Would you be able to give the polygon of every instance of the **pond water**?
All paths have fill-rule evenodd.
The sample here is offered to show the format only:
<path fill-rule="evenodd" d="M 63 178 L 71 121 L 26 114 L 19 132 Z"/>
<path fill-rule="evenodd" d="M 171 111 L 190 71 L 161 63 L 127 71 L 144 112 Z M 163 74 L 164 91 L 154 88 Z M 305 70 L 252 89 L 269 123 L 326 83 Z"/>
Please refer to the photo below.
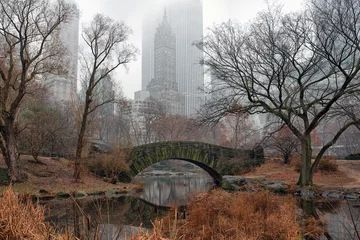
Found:
<path fill-rule="evenodd" d="M 144 189 L 142 195 L 139 197 L 129 195 L 117 196 L 87 197 L 83 199 L 50 200 L 44 203 L 49 210 L 47 220 L 60 229 L 69 226 L 74 229 L 79 228 L 77 222 L 89 229 L 93 228 L 97 226 L 101 228 L 101 232 L 104 236 L 100 239 L 123 239 L 123 236 L 137 230 L 140 225 L 144 228 L 152 228 L 152 221 L 167 214 L 169 207 L 176 205 L 179 206 L 184 206 L 195 192 L 206 191 L 210 189 L 213 185 L 213 180 L 208 175 L 200 174 L 194 174 L 190 175 L 154 176 L 139 177 L 138 180 L 144 181 Z"/>
<path fill-rule="evenodd" d="M 213 185 L 213 180 L 207 175 L 202 174 L 182 175 L 181 176 L 174 174 L 170 176 L 148 176 L 138 177 L 138 180 L 144 181 L 144 189 L 140 196 L 125 195 L 94 197 L 88 197 L 81 199 L 52 200 L 44 203 L 49 209 L 47 220 L 51 222 L 60 229 L 69 225 L 72 229 L 76 229 L 77 223 L 81 223 L 86 228 L 90 229 L 96 226 L 100 228 L 101 239 L 107 240 L 114 239 L 124 239 L 124 236 L 137 231 L 139 226 L 146 229 L 151 229 L 153 220 L 166 215 L 170 207 L 175 205 L 183 207 L 196 192 L 209 190 Z M 310 214 L 314 214 L 325 222 L 329 233 L 333 239 L 360 239 L 356 237 L 355 225 L 360 230 L 360 218 L 359 203 L 355 202 L 320 200 L 305 202 L 298 201 L 298 207 Z M 319 239 L 327 239 L 324 235 Z M 180 216 L 183 214 L 180 209 Z"/>
<path fill-rule="evenodd" d="M 355 202 L 342 200 L 343 201 L 335 200 L 324 200 L 315 202 L 315 206 L 317 214 L 320 218 L 326 225 L 326 227 L 332 239 L 360 239 L 360 236 L 357 235 L 357 231 L 360 231 L 360 214 L 359 203 Z M 323 239 L 327 239 L 324 236 Z"/>

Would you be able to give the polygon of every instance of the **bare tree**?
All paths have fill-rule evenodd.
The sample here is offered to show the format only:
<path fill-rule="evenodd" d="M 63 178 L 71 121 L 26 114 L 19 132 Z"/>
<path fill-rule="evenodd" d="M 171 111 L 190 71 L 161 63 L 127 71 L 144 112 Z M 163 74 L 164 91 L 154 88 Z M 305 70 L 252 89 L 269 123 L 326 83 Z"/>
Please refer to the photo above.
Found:
<path fill-rule="evenodd" d="M 257 139 L 258 142 L 260 140 L 255 138 L 257 131 L 254 128 L 254 123 L 250 118 L 249 114 L 247 113 L 237 113 L 235 114 L 227 114 L 224 118 L 223 125 L 224 123 L 225 128 L 227 128 L 231 131 L 227 131 L 230 144 L 229 146 L 235 148 L 241 148 L 239 147 L 247 148 L 254 145 Z"/>
<path fill-rule="evenodd" d="M 167 115 L 166 107 L 160 102 L 153 99 L 148 99 L 144 104 L 137 109 L 132 109 L 132 113 L 130 125 L 132 134 L 136 145 L 152 143 L 160 140 L 160 136 L 156 132 L 157 127 L 157 123 Z"/>
<path fill-rule="evenodd" d="M 335 143 L 339 136 L 350 126 L 358 122 L 348 119 L 330 141 L 323 146 L 313 163 L 311 162 L 312 152 L 312 141 L 311 132 L 325 119 L 330 115 L 336 102 L 349 95 L 355 94 L 359 91 L 360 49 L 360 2 L 356 0 L 339 1 L 333 0 L 314 0 L 309 3 L 306 11 L 288 15 L 282 14 L 279 7 L 269 7 L 269 11 L 260 13 L 256 19 L 249 25 L 243 26 L 229 22 L 213 27 L 203 41 L 196 45 L 205 52 L 205 58 L 203 62 L 211 71 L 218 81 L 218 86 L 208 91 L 215 97 L 205 105 L 205 109 L 202 113 L 205 120 L 216 122 L 228 113 L 247 112 L 251 114 L 260 113 L 270 113 L 280 119 L 292 132 L 299 139 L 301 147 L 301 171 L 298 185 L 311 185 L 315 170 L 324 152 Z"/>
<path fill-rule="evenodd" d="M 130 128 L 131 120 L 130 101 L 122 98 L 123 99 L 118 99 L 115 104 L 116 110 L 113 121 L 113 127 L 112 131 L 114 135 L 114 139 L 111 141 L 113 145 L 118 147 L 122 146 L 129 147 L 133 145 L 131 138 Z"/>
<path fill-rule="evenodd" d="M 74 5 L 68 4 L 61 0 L 55 2 L 47 0 L 25 0 L 21 1 L 13 0 L 0 0 L 0 61 L 2 65 L 0 69 L 0 147 L 12 180 L 17 181 L 21 180 L 21 172 L 17 142 L 16 131 L 16 123 L 17 115 L 23 99 L 25 95 L 31 93 L 32 86 L 36 81 L 40 81 L 50 74 L 59 74 L 63 72 L 62 64 L 65 51 L 59 40 L 59 32 L 61 25 L 72 17 L 77 11 Z"/>
<path fill-rule="evenodd" d="M 137 50 L 131 45 L 127 43 L 131 31 L 122 21 L 121 23 L 115 22 L 111 19 L 100 14 L 96 14 L 89 25 L 84 27 L 82 31 L 82 37 L 86 45 L 86 49 L 81 54 L 81 61 L 83 76 L 86 80 L 86 85 L 84 89 L 85 94 L 85 98 L 79 131 L 75 157 L 75 164 L 73 177 L 77 182 L 80 178 L 80 168 L 86 128 L 89 115 L 99 107 L 109 102 L 114 101 L 114 98 L 103 99 L 101 102 L 95 101 L 96 90 L 99 85 L 106 79 L 120 66 L 126 66 L 126 64 L 135 59 L 135 57 Z"/>
<path fill-rule="evenodd" d="M 178 115 L 167 115 L 157 120 L 154 125 L 154 132 L 160 141 L 180 141 L 178 140 L 187 141 L 193 141 L 198 140 L 202 137 L 199 128 L 195 119 L 189 117 Z"/>
<path fill-rule="evenodd" d="M 290 130 L 287 126 L 284 126 L 276 132 L 270 135 L 265 144 L 269 149 L 270 151 L 279 155 L 283 158 L 284 164 L 290 164 L 291 158 L 292 155 L 298 150 L 299 146 L 299 140 Z"/>
<path fill-rule="evenodd" d="M 66 146 L 61 142 L 66 142 L 70 143 L 69 139 L 72 139 L 72 133 L 74 129 L 74 125 L 69 118 L 70 115 L 68 109 L 62 104 L 53 103 L 49 104 L 49 99 L 47 95 L 47 91 L 40 91 L 33 95 L 31 99 L 27 98 L 22 105 L 19 115 L 19 141 L 20 151 L 30 153 L 36 162 L 40 162 L 38 157 L 41 152 L 49 154 L 53 154 L 55 149 L 54 148 L 60 147 L 64 150 L 66 150 Z M 54 145 L 60 145 L 55 147 Z"/>

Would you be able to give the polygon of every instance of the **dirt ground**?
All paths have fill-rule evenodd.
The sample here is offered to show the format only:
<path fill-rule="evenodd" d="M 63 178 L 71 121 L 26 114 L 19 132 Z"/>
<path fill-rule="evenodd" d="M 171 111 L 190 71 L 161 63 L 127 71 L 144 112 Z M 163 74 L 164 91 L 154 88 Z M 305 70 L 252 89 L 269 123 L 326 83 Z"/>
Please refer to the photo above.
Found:
<path fill-rule="evenodd" d="M 349 189 L 360 188 L 360 160 L 332 160 L 338 167 L 338 172 L 333 173 L 331 172 L 323 172 L 319 171 L 315 173 L 313 181 L 315 185 L 325 189 Z M 284 165 L 281 159 L 266 159 L 265 164 L 255 169 L 255 170 L 244 175 L 244 177 L 249 178 L 265 178 L 266 181 L 284 181 L 295 185 L 299 177 L 299 172 L 296 172 L 295 169 L 296 162 L 293 162 L 289 165 Z"/>
<path fill-rule="evenodd" d="M 72 178 L 73 170 L 73 162 L 67 159 L 61 158 L 38 157 L 41 163 L 36 163 L 31 156 L 21 156 L 21 160 L 22 172 L 26 174 L 28 179 L 23 183 L 16 183 L 13 187 L 16 192 L 31 193 L 37 192 L 41 189 L 54 193 L 59 192 L 63 192 L 82 191 L 86 192 L 99 191 L 106 191 L 110 189 L 122 189 L 126 186 L 131 188 L 131 185 L 121 183 L 113 184 L 105 182 L 100 178 L 95 176 L 88 172 L 83 171 L 81 181 L 76 183 Z M 1 155 L 0 154 L 0 167 L 6 167 Z M 4 186 L 0 186 L 0 190 L 6 187 Z"/>

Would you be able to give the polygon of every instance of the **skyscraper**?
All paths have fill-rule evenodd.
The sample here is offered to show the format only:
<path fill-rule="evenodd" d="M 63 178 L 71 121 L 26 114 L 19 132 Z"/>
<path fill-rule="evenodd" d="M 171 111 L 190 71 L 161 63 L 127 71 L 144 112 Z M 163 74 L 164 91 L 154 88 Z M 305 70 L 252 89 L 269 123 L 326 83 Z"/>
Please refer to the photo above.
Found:
<path fill-rule="evenodd" d="M 148 13 L 143 19 L 142 28 L 142 49 L 141 53 L 142 57 L 142 77 L 141 90 L 146 92 L 147 87 L 150 82 L 154 77 L 154 38 L 157 27 L 162 19 L 163 8 L 154 8 L 154 10 Z"/>
<path fill-rule="evenodd" d="M 169 14 L 171 26 L 176 36 L 176 68 L 177 74 L 176 78 L 179 85 L 179 92 L 185 95 L 185 115 L 188 116 L 195 114 L 200 108 L 204 101 L 204 95 L 200 89 L 204 84 L 204 73 L 203 68 L 199 63 L 202 56 L 202 51 L 195 47 L 193 43 L 202 39 L 203 35 L 203 9 L 201 0 L 178 0 L 170 4 Z"/>
<path fill-rule="evenodd" d="M 166 10 L 164 10 L 164 14 L 162 22 L 157 28 L 154 40 L 154 77 L 147 86 L 147 90 L 150 92 L 150 96 L 164 104 L 168 112 L 173 115 L 177 114 L 184 115 L 184 100 L 183 95 L 178 93 L 178 85 L 176 79 L 176 42 L 174 33 L 172 31 L 167 17 Z"/>
<path fill-rule="evenodd" d="M 62 44 L 66 47 L 67 51 L 67 58 L 65 61 L 67 73 L 65 76 L 56 76 L 50 79 L 49 80 L 48 89 L 52 95 L 54 101 L 64 101 L 68 102 L 76 99 L 77 91 L 78 60 L 79 26 L 79 16 L 76 16 L 68 22 L 63 24 L 61 27 L 60 37 Z"/>
<path fill-rule="evenodd" d="M 178 86 L 179 93 L 183 94 L 185 99 L 184 108 L 184 115 L 189 116 L 195 114 L 203 103 L 204 99 L 204 94 L 199 90 L 204 84 L 204 75 L 203 68 L 199 63 L 202 56 L 202 51 L 193 46 L 193 43 L 202 39 L 203 33 L 203 13 L 201 0 L 175 0 L 168 4 L 168 15 L 170 26 L 175 35 L 176 43 L 176 79 Z M 153 13 L 143 26 L 142 63 L 142 68 L 143 72 L 142 77 L 142 89 L 145 90 L 148 84 L 155 74 L 151 69 L 154 65 L 154 59 L 150 55 L 151 51 L 154 51 L 154 46 L 149 42 L 151 38 L 148 34 L 153 30 L 155 32 L 154 22 L 159 19 L 157 13 Z"/>

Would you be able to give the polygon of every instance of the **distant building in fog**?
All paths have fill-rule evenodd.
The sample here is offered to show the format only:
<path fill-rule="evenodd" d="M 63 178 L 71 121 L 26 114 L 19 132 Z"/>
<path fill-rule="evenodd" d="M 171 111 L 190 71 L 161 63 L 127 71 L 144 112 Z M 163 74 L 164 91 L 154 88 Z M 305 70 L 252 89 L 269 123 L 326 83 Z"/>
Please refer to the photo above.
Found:
<path fill-rule="evenodd" d="M 68 102 L 73 101 L 77 99 L 77 85 L 78 63 L 78 56 L 79 20 L 79 16 L 77 15 L 67 23 L 63 23 L 61 27 L 60 37 L 62 44 L 66 47 L 67 51 L 67 58 L 65 61 L 65 69 L 69 72 L 64 76 L 55 76 L 48 80 L 48 89 L 50 93 L 55 101 L 63 101 Z"/>
<path fill-rule="evenodd" d="M 204 83 L 204 73 L 203 68 L 199 63 L 202 56 L 202 51 L 193 46 L 193 43 L 202 39 L 203 35 L 203 13 L 201 0 L 177 0 L 168 4 L 168 18 L 171 29 L 174 33 L 175 37 L 175 45 L 176 65 L 175 69 L 176 75 L 176 81 L 178 86 L 178 90 L 184 97 L 184 115 L 189 116 L 195 114 L 200 108 L 204 101 L 204 94 L 198 89 L 203 87 Z M 155 53 L 154 38 L 156 27 L 161 21 L 161 17 L 159 9 L 154 12 L 150 13 L 148 17 L 144 19 L 142 42 L 142 90 L 146 90 L 149 83 L 155 76 Z"/>
<path fill-rule="evenodd" d="M 171 29 L 165 10 L 162 22 L 158 27 L 155 34 L 154 43 L 154 77 L 147 86 L 147 90 L 149 91 L 152 98 L 163 103 L 166 109 L 169 113 L 175 115 L 175 114 L 184 115 L 184 98 L 182 94 L 179 94 L 178 88 L 178 84 L 176 80 L 176 41 L 175 36 Z"/>
<path fill-rule="evenodd" d="M 170 20 L 170 24 L 176 36 L 176 69 L 177 81 L 179 85 L 179 92 L 185 95 L 185 115 L 188 116 L 195 114 L 200 108 L 204 101 L 204 95 L 199 88 L 202 88 L 204 84 L 204 72 L 203 68 L 199 63 L 199 62 L 203 55 L 202 51 L 195 47 L 193 44 L 196 41 L 202 40 L 203 34 L 203 8 L 201 0 L 178 0 L 171 4 L 170 5 L 169 14 Z"/>

